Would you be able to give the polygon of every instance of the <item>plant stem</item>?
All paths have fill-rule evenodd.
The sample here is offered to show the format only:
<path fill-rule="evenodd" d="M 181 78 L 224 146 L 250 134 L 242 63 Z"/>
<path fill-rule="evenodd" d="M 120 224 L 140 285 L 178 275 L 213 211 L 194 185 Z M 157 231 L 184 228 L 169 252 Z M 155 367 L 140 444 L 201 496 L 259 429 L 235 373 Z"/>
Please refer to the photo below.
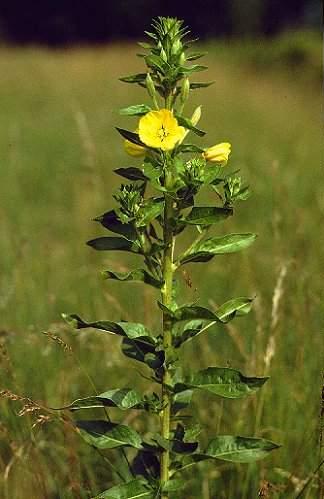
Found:
<path fill-rule="evenodd" d="M 163 257 L 163 278 L 164 284 L 161 292 L 162 296 L 162 303 L 167 307 L 171 306 L 172 300 L 173 274 L 174 273 L 173 256 L 175 239 L 172 231 L 171 220 L 173 213 L 173 200 L 166 192 L 165 196 L 164 221 L 163 239 L 165 247 Z M 171 399 L 168 387 L 170 384 L 171 379 L 168 362 L 168 354 L 172 345 L 172 325 L 166 313 L 163 313 L 163 347 L 166 355 L 165 364 L 162 382 L 162 403 L 163 409 L 161 415 L 161 434 L 164 439 L 169 440 L 170 434 L 170 425 Z M 163 450 L 161 457 L 161 487 L 169 480 L 169 475 L 170 455 L 169 450 Z M 171 180 L 170 176 L 171 174 L 167 169 L 167 164 L 166 166 L 165 183 L 167 187 Z M 168 492 L 162 492 L 162 499 L 168 499 L 169 495 Z"/>

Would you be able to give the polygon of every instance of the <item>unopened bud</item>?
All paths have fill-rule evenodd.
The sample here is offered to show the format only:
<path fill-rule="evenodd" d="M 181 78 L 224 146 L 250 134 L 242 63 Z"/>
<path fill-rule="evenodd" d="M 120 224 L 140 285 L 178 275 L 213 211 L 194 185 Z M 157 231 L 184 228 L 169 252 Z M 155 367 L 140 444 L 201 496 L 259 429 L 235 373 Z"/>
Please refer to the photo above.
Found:
<path fill-rule="evenodd" d="M 151 73 L 147 73 L 146 80 L 146 86 L 149 94 L 152 99 L 155 99 L 156 97 L 156 91 L 154 83 L 150 74 Z"/>
<path fill-rule="evenodd" d="M 191 117 L 191 123 L 195 126 L 197 125 L 201 117 L 201 106 L 198 106 L 195 110 Z"/>
<path fill-rule="evenodd" d="M 189 80 L 186 76 L 182 82 L 181 92 L 180 97 L 182 103 L 185 103 L 189 96 L 190 84 Z"/>
<path fill-rule="evenodd" d="M 179 61 L 180 65 L 184 65 L 184 64 L 186 60 L 185 54 L 183 51 L 180 56 Z"/>

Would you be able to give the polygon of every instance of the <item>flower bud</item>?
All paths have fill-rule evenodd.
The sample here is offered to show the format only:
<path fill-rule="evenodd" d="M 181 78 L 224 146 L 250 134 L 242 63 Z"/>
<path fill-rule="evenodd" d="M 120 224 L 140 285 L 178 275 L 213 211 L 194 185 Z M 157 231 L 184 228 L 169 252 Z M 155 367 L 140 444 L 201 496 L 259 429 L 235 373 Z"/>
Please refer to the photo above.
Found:
<path fill-rule="evenodd" d="M 151 73 L 147 73 L 146 80 L 146 86 L 149 94 L 152 99 L 155 99 L 156 97 L 156 91 L 154 83 L 150 74 Z"/>
<path fill-rule="evenodd" d="M 124 143 L 124 148 L 128 155 L 135 157 L 141 157 L 145 156 L 146 152 L 146 149 L 143 147 L 133 143 L 131 141 L 127 140 L 125 140 Z"/>
<path fill-rule="evenodd" d="M 225 166 L 227 163 L 229 155 L 231 151 L 231 144 L 229 143 L 221 143 L 206 149 L 203 153 L 203 157 L 208 161 L 217 163 L 221 166 Z"/>
<path fill-rule="evenodd" d="M 196 126 L 198 123 L 201 117 L 201 106 L 198 106 L 195 110 L 191 117 L 191 121 L 194 126 Z"/>
<path fill-rule="evenodd" d="M 182 82 L 180 98 L 182 103 L 185 103 L 189 96 L 190 87 L 190 83 L 188 77 L 184 78 Z"/>

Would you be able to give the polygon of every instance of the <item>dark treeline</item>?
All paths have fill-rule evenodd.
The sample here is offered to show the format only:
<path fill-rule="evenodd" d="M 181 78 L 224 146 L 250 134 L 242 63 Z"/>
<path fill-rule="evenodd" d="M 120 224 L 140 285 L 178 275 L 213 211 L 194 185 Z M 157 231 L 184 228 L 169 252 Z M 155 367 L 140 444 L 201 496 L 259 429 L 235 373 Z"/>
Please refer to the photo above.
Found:
<path fill-rule="evenodd" d="M 149 28 L 151 18 L 160 15 L 174 16 L 185 19 L 186 23 L 190 25 L 194 34 L 203 38 L 214 36 L 257 35 L 262 34 L 271 35 L 287 28 L 319 23 L 320 13 L 319 0 L 149 0 L 33 0 L 29 2 L 22 0 L 0 0 L 0 39 L 15 43 L 41 43 L 51 45 L 58 45 L 76 43 L 97 43 L 128 38 L 141 38 L 144 29 Z"/>

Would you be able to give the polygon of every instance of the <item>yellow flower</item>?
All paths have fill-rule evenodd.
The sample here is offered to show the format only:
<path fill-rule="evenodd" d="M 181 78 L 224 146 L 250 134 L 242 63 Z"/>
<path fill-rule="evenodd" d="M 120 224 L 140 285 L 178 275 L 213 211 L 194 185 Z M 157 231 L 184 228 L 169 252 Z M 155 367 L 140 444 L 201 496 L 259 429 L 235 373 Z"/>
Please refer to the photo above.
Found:
<path fill-rule="evenodd" d="M 141 157 L 145 156 L 146 152 L 146 149 L 143 147 L 139 145 L 135 144 L 128 140 L 125 140 L 124 143 L 124 148 L 127 153 L 131 156 L 136 157 Z"/>
<path fill-rule="evenodd" d="M 154 148 L 159 148 L 165 151 L 172 150 L 179 141 L 183 138 L 185 131 L 183 127 L 179 126 L 177 121 L 170 110 L 166 109 L 161 109 L 157 111 L 151 111 L 142 117 L 139 122 L 139 134 L 140 140 L 148 146 Z"/>
<path fill-rule="evenodd" d="M 229 155 L 231 152 L 231 144 L 226 142 L 227 143 L 220 143 L 207 149 L 203 152 L 203 157 L 208 161 L 218 163 L 222 166 L 225 166 L 227 163 Z"/>

